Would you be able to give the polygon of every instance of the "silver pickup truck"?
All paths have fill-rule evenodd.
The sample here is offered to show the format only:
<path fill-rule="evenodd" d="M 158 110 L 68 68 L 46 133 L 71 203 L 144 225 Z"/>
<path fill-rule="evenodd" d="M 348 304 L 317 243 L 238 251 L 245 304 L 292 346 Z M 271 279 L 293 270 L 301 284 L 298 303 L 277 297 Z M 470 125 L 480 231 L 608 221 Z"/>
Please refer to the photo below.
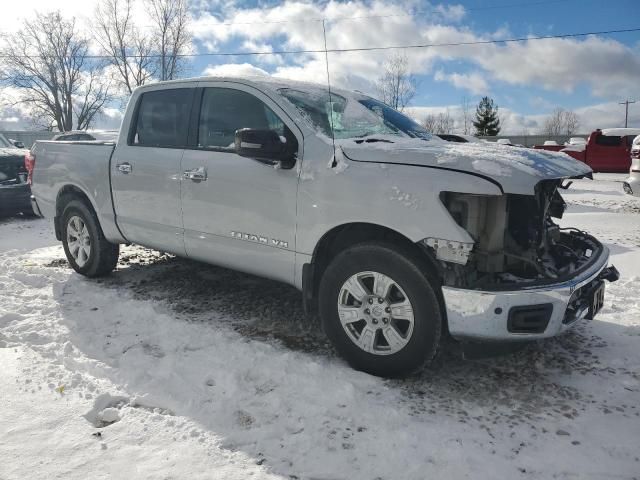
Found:
<path fill-rule="evenodd" d="M 78 273 L 91 277 L 108 274 L 117 264 L 120 244 L 132 243 L 285 282 L 301 289 L 306 312 L 318 311 L 325 331 L 339 353 L 354 367 L 377 375 L 394 376 L 413 371 L 433 358 L 444 336 L 473 341 L 522 341 L 558 335 L 582 319 L 591 319 L 603 305 L 604 280 L 615 281 L 619 275 L 608 263 L 609 251 L 598 240 L 578 229 L 560 228 L 552 219 L 562 217 L 566 205 L 559 193 L 569 178 L 590 177 L 591 169 L 563 154 L 485 143 L 455 144 L 436 139 L 410 118 L 364 94 L 263 77 L 256 78 L 200 78 L 139 87 L 131 96 L 117 142 L 37 142 L 30 155 L 34 210 L 53 220 L 57 238 L 62 241 L 69 263 Z"/>

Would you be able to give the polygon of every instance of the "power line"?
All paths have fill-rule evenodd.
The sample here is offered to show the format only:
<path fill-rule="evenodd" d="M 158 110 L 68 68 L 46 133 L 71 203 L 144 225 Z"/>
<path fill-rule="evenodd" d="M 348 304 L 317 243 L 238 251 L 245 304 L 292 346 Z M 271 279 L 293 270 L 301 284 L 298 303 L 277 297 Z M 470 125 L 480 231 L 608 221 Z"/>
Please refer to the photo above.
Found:
<path fill-rule="evenodd" d="M 456 42 L 425 44 L 397 45 L 389 46 L 321 49 L 281 50 L 272 51 L 232 52 L 212 52 L 179 54 L 175 57 L 185 58 L 225 56 L 247 56 L 280 55 L 328 53 L 338 53 L 393 50 L 398 49 L 419 49 L 444 47 L 467 46 L 535 41 L 551 39 L 561 39 L 583 37 L 593 35 L 601 35 L 636 32 L 640 32 L 640 28 L 585 32 L 566 34 L 498 39 L 463 42 Z M 21 55 L 13 56 L 0 54 L 0 58 L 46 58 L 41 55 Z M 88 55 L 83 58 L 92 59 L 111 59 L 110 55 Z M 144 58 L 161 58 L 160 54 L 145 55 Z M 141 58 L 141 55 L 129 55 L 129 58 Z"/>
<path fill-rule="evenodd" d="M 520 42 L 553 39 L 571 38 L 582 37 L 592 35 L 600 35 L 620 33 L 636 32 L 640 31 L 640 28 L 624 29 L 604 31 L 575 33 L 571 34 L 564 34 L 543 36 L 510 38 L 468 42 L 459 42 L 432 44 L 419 44 L 399 46 L 363 47 L 359 48 L 339 49 L 328 49 L 330 53 L 365 51 L 374 51 L 396 49 L 413 49 L 443 47 L 479 45 L 506 43 L 515 43 Z"/>

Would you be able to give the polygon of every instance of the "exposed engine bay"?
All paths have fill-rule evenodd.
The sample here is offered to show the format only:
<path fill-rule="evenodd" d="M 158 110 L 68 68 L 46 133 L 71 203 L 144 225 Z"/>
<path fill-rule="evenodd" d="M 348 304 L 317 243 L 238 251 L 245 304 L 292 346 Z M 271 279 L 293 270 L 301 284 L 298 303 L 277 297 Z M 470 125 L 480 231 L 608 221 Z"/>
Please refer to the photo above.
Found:
<path fill-rule="evenodd" d="M 575 274 L 590 264 L 602 247 L 596 239 L 577 229 L 560 228 L 551 218 L 561 218 L 567 206 L 558 190 L 568 188 L 561 180 L 545 180 L 538 183 L 534 195 L 524 195 L 508 194 L 500 196 L 491 196 L 446 192 L 441 193 L 441 200 L 457 223 L 468 232 L 475 242 L 465 265 L 440 261 L 445 285 L 463 288 L 507 288 L 516 282 L 521 289 L 524 283 L 535 285 L 558 282 Z"/>

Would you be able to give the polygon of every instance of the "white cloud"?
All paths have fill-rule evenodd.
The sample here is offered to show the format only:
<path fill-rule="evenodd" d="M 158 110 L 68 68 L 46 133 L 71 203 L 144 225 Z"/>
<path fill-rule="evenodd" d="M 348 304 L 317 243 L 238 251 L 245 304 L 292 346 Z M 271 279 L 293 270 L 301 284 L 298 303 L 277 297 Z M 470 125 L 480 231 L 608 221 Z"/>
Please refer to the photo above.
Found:
<path fill-rule="evenodd" d="M 593 131 L 597 128 L 623 127 L 625 114 L 624 105 L 620 105 L 616 102 L 604 103 L 582 107 L 575 110 L 581 121 L 581 130 Z M 628 124 L 634 127 L 640 127 L 640 108 L 633 109 L 630 105 Z"/>
<path fill-rule="evenodd" d="M 209 66 L 203 71 L 202 75 L 207 76 L 228 76 L 232 77 L 237 76 L 245 76 L 268 75 L 268 72 L 262 69 L 248 63 L 244 63 L 240 64 L 228 64 Z"/>
<path fill-rule="evenodd" d="M 508 29 L 502 27 L 495 31 L 479 34 L 464 26 L 451 25 L 464 17 L 465 11 L 461 6 L 431 5 L 432 15 L 406 16 L 407 6 L 379 0 L 370 3 L 359 0 L 342 3 L 313 4 L 292 0 L 288 0 L 276 6 L 244 9 L 231 9 L 224 21 L 241 23 L 205 29 L 196 19 L 197 38 L 205 45 L 219 46 L 230 39 L 258 42 L 264 46 L 278 37 L 287 49 L 320 50 L 324 45 L 320 18 L 327 18 L 327 43 L 329 48 L 355 48 L 390 45 L 460 43 L 502 39 L 508 36 Z M 640 76 L 640 53 L 617 41 L 593 36 L 585 39 L 547 39 L 516 43 L 448 46 L 406 50 L 415 73 L 430 74 L 435 62 L 464 61 L 475 65 L 483 70 L 469 74 L 450 73 L 439 77 L 461 88 L 474 92 L 487 91 L 488 78 L 517 86 L 539 86 L 551 91 L 571 92 L 584 83 L 596 97 L 612 98 L 637 92 L 637 80 Z M 388 52 L 376 51 L 371 56 L 359 51 L 330 55 L 332 75 L 338 80 L 359 77 L 361 84 L 366 78 L 370 85 L 377 75 Z M 318 79 L 324 60 L 323 54 L 285 56 L 286 65 L 277 74 L 310 79 Z M 246 23 L 255 21 L 272 22 L 260 25 Z"/>
<path fill-rule="evenodd" d="M 480 72 L 472 72 L 468 74 L 462 74 L 456 73 L 446 74 L 443 70 L 439 70 L 434 74 L 434 79 L 438 81 L 445 81 L 450 83 L 460 89 L 465 89 L 474 94 L 479 95 L 485 95 L 489 93 L 490 89 L 485 77 Z"/>
<path fill-rule="evenodd" d="M 637 90 L 637 80 L 640 76 L 640 54 L 617 41 L 592 36 L 584 40 L 566 39 L 548 39 L 509 44 L 505 46 L 490 45 L 482 48 L 478 55 L 468 59 L 481 66 L 495 78 L 514 85 L 539 85 L 549 90 L 572 91 L 580 84 L 587 84 L 594 95 L 606 98 L 611 98 L 632 93 Z"/>
<path fill-rule="evenodd" d="M 19 2 L 14 2 L 8 1 L 2 2 L 2 15 L 0 15 L 0 30 L 4 32 L 12 32 L 19 31 L 22 27 L 22 23 L 17 19 L 30 18 L 37 12 L 44 13 L 59 10 L 66 16 L 80 18 L 86 16 L 89 7 L 92 13 L 97 2 L 94 0 L 66 0 L 63 2 L 53 2 L 50 0 L 23 0 Z"/>
<path fill-rule="evenodd" d="M 459 22 L 463 19 L 466 14 L 466 11 L 463 5 L 458 4 L 456 5 L 441 5 L 443 4 L 435 6 L 435 11 L 442 16 L 445 21 Z"/>

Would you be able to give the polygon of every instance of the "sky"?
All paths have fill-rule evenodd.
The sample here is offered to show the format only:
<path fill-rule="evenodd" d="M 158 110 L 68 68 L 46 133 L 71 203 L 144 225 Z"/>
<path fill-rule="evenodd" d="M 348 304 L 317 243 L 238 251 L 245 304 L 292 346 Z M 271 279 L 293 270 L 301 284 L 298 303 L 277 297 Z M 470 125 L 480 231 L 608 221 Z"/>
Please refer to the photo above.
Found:
<path fill-rule="evenodd" d="M 327 82 L 325 53 L 274 55 L 248 55 L 216 56 L 211 54 L 225 52 L 266 52 L 288 50 L 316 50 L 324 47 L 322 18 L 325 22 L 327 47 L 333 49 L 470 42 L 615 30 L 640 27 L 640 0 L 473 0 L 454 2 L 363 0 L 321 2 L 256 0 L 238 2 L 221 0 L 192 0 L 190 28 L 194 36 L 192 52 L 198 55 L 187 62 L 185 76 L 266 74 L 317 82 Z M 408 112 L 419 120 L 427 114 L 448 111 L 457 121 L 464 97 L 474 106 L 484 94 L 492 97 L 499 107 L 505 134 L 539 134 L 546 116 L 556 107 L 573 110 L 580 116 L 581 132 L 624 125 L 624 106 L 617 103 L 628 99 L 640 99 L 640 31 L 563 39 L 530 40 L 523 42 L 361 52 L 332 53 L 328 55 L 330 77 L 333 85 L 376 95 L 376 81 L 386 60 L 396 52 L 406 55 L 418 86 Z M 91 32 L 91 15 L 98 0 L 24 0 L 3 5 L 0 30 L 7 32 L 19 27 L 17 18 L 30 16 L 31 12 L 59 9 L 67 16 L 75 16 L 86 31 Z M 5 110 L 0 113 L 0 128 L 23 125 L 25 120 L 18 110 Z M 120 106 L 114 104 L 98 122 L 97 127 L 116 128 L 121 117 Z M 146 29 L 150 21 L 145 17 L 143 0 L 134 0 L 138 25 Z M 640 102 L 630 106 L 629 126 L 640 127 Z"/>

